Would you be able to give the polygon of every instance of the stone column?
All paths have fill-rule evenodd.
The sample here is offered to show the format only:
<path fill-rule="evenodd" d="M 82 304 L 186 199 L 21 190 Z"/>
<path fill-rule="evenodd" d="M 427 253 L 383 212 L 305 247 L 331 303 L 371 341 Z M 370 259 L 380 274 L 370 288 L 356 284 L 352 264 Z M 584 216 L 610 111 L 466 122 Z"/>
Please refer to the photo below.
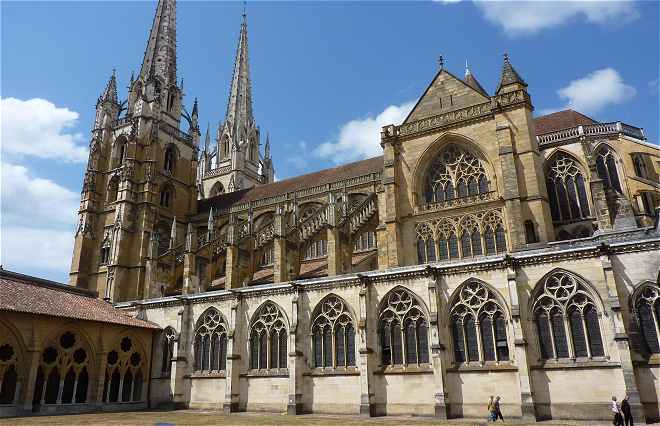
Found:
<path fill-rule="evenodd" d="M 146 259 L 145 264 L 145 286 L 146 290 L 145 295 L 149 298 L 156 298 L 162 296 L 157 280 L 157 261 L 158 253 L 159 237 L 158 232 L 152 231 L 150 240 L 149 251 L 149 255 Z"/>
<path fill-rule="evenodd" d="M 361 282 L 361 286 L 359 296 L 359 305 L 357 331 L 356 337 L 359 338 L 357 345 L 359 351 L 358 366 L 360 373 L 360 387 L 361 391 L 360 412 L 361 416 L 376 416 L 375 396 L 372 387 L 373 366 L 370 358 L 373 356 L 373 351 L 369 345 L 368 338 L 368 319 L 369 297 L 369 287 L 367 278 L 359 274 L 358 276 Z"/>
<path fill-rule="evenodd" d="M 291 302 L 292 311 L 291 324 L 289 331 L 289 345 L 288 362 L 287 364 L 289 376 L 289 392 L 287 406 L 287 415 L 293 415 L 302 414 L 302 385 L 303 379 L 302 375 L 303 369 L 303 353 L 298 348 L 297 334 L 298 316 L 298 292 L 296 291 L 293 295 Z"/>
<path fill-rule="evenodd" d="M 228 414 L 238 411 L 239 407 L 240 393 L 240 386 L 239 382 L 240 364 L 241 357 L 237 350 L 237 331 L 236 326 L 241 302 L 240 295 L 237 294 L 231 305 L 231 312 L 228 325 L 229 329 L 228 332 L 226 368 L 225 395 L 223 406 L 223 413 Z"/>
<path fill-rule="evenodd" d="M 275 283 L 287 281 L 289 279 L 287 271 L 287 251 L 286 226 L 283 206 L 278 206 L 276 212 L 274 219 L 273 257 L 273 269 L 274 281 Z"/>
<path fill-rule="evenodd" d="M 522 287 L 517 285 L 517 275 L 513 266 L 509 265 L 507 272 L 507 283 L 512 316 L 511 321 L 514 334 L 514 353 L 515 359 L 518 365 L 518 378 L 520 390 L 522 419 L 526 421 L 531 422 L 536 420 L 536 415 L 530 375 L 526 334 L 522 321 L 520 309 L 520 301 L 519 292 L 523 291 Z"/>
<path fill-rule="evenodd" d="M 174 381 L 174 404 L 177 409 L 181 409 L 188 408 L 190 402 L 191 382 L 190 375 L 192 371 L 192 367 L 190 364 L 191 356 L 190 352 L 192 344 L 192 336 L 194 329 L 194 323 L 192 310 L 192 306 L 189 300 L 180 298 L 183 305 L 182 309 L 178 312 L 177 327 L 179 331 L 175 354 L 173 354 L 173 360 L 171 376 Z"/>
<path fill-rule="evenodd" d="M 183 282 L 182 294 L 187 294 L 199 292 L 199 277 L 197 276 L 196 265 L 196 257 L 195 252 L 197 245 L 197 240 L 194 234 L 192 223 L 189 223 L 187 228 L 185 248 L 184 259 Z"/>
<path fill-rule="evenodd" d="M 439 333 L 440 326 L 439 315 L 440 307 L 438 301 L 438 288 L 437 271 L 430 266 L 426 268 L 429 279 L 428 286 L 430 318 L 429 317 L 430 347 L 430 360 L 432 365 L 434 377 L 434 388 L 435 416 L 442 419 L 447 419 L 449 416 L 449 405 L 447 402 L 447 395 L 445 391 L 445 373 L 443 363 L 443 357 L 444 347 L 441 343 Z"/>
<path fill-rule="evenodd" d="M 91 391 L 87 401 L 93 402 L 99 409 L 103 406 L 106 395 L 104 394 L 105 380 L 105 375 L 107 362 L 108 350 L 104 336 L 104 327 L 100 326 L 98 330 L 98 346 L 96 372 L 95 376 L 97 380 L 90 382 L 90 385 L 94 382 L 96 386 L 88 386 Z"/>
<path fill-rule="evenodd" d="M 628 394 L 632 414 L 634 419 L 641 419 L 645 418 L 643 407 L 641 403 L 633 367 L 628 334 L 626 332 L 622 315 L 620 301 L 610 257 L 609 256 L 609 248 L 604 243 L 601 247 L 601 264 L 603 269 L 604 279 L 607 287 L 608 295 L 607 303 L 605 303 L 605 309 L 609 309 L 609 315 L 612 319 L 614 324 L 614 339 L 616 348 L 620 357 L 621 367 L 626 394 Z"/>
<path fill-rule="evenodd" d="M 26 360 L 29 367 L 24 388 L 24 398 L 22 402 L 22 407 L 25 412 L 31 412 L 32 408 L 33 400 L 36 389 L 35 389 L 37 374 L 41 358 L 41 349 L 34 338 L 27 350 L 27 355 Z M 46 377 L 44 377 L 44 391 L 45 389 Z"/>
<path fill-rule="evenodd" d="M 496 138 L 499 149 L 499 161 L 502 177 L 502 195 L 505 201 L 506 217 L 508 233 L 509 247 L 514 250 L 525 246 L 525 236 L 523 226 L 523 220 L 518 179 L 518 174 L 514 157 L 515 153 L 511 129 L 508 123 L 497 124 L 496 131 Z"/>
<path fill-rule="evenodd" d="M 241 286 L 240 277 L 239 246 L 238 248 L 238 227 L 235 222 L 235 218 L 233 214 L 230 214 L 227 236 L 226 261 L 225 278 L 226 276 L 225 288 L 237 288 Z"/>
<path fill-rule="evenodd" d="M 396 174 L 397 162 L 396 162 L 398 138 L 396 134 L 396 126 L 390 125 L 382 128 L 381 133 L 381 145 L 384 151 L 384 165 L 382 182 L 383 188 L 383 194 L 379 198 L 379 225 L 377 229 L 378 233 L 379 257 L 379 269 L 385 269 L 389 267 L 401 266 L 403 263 L 403 253 L 401 249 L 401 238 L 398 220 Z M 381 247 L 387 251 L 381 253 Z"/>
<path fill-rule="evenodd" d="M 329 202 L 327 208 L 327 248 L 328 276 L 335 276 L 347 272 L 345 263 L 343 245 L 345 244 L 341 227 L 341 221 L 342 215 L 334 194 L 330 192 L 329 197 Z"/>

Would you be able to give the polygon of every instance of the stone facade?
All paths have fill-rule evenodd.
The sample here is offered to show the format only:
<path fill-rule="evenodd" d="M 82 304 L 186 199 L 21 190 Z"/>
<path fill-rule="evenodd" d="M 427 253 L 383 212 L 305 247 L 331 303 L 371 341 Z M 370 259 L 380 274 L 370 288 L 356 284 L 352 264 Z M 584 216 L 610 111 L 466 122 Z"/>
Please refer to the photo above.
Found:
<path fill-rule="evenodd" d="M 505 55 L 498 89 L 490 96 L 468 69 L 463 80 L 441 67 L 403 124 L 382 127 L 382 156 L 274 183 L 269 141 L 261 155 L 259 130 L 252 115 L 246 20 L 243 16 L 226 118 L 217 133 L 217 147 L 211 147 L 209 131 L 200 153 L 196 101 L 188 133 L 178 131 L 182 108 L 173 50 L 175 1 L 160 0 L 140 77 L 131 84 L 126 115 L 121 115 L 113 76 L 98 104 L 71 271 L 71 284 L 97 291 L 119 307 L 158 324 L 165 330 L 155 346 L 150 401 L 154 404 L 235 410 L 433 415 L 443 417 L 481 417 L 489 394 L 500 394 L 507 415 L 534 418 L 607 418 L 610 396 L 628 394 L 638 418 L 657 419 L 659 392 L 657 305 L 660 247 L 656 210 L 660 204 L 660 150 L 646 141 L 644 130 L 618 122 L 604 124 L 571 110 L 534 118 L 532 100 L 526 84 Z"/>

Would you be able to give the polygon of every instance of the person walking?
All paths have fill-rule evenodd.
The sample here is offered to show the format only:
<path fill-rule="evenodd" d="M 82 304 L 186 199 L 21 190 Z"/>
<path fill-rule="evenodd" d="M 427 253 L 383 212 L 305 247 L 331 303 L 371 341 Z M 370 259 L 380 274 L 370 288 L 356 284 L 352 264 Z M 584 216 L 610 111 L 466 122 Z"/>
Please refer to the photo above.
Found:
<path fill-rule="evenodd" d="M 496 396 L 494 404 L 495 406 L 495 415 L 493 421 L 495 422 L 499 419 L 501 419 L 503 423 L 504 421 L 501 410 L 500 401 L 501 400 L 500 396 Z"/>
<path fill-rule="evenodd" d="M 613 414 L 613 425 L 616 426 L 623 426 L 623 419 L 621 413 L 621 412 L 616 396 L 612 396 L 611 410 Z"/>
<path fill-rule="evenodd" d="M 496 415 L 494 398 L 491 394 L 488 404 L 488 422 L 495 421 L 496 417 L 494 416 Z"/>
<path fill-rule="evenodd" d="M 621 402 L 621 412 L 623 416 L 624 420 L 623 425 L 625 422 L 625 426 L 634 426 L 634 421 L 632 416 L 631 409 L 629 402 L 629 395 L 628 396 L 627 393 Z"/>

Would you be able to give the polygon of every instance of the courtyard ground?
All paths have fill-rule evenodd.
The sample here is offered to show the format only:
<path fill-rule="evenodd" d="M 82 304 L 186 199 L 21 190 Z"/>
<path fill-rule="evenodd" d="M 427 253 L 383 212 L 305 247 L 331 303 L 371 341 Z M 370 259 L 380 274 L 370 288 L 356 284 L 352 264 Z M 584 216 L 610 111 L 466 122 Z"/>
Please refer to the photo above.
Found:
<path fill-rule="evenodd" d="M 48 416 L 39 416 L 19 418 L 0 419 L 0 425 L 43 425 L 66 426 L 89 425 L 150 425 L 154 426 L 213 425 L 336 425 L 348 426 L 366 424 L 373 425 L 445 425 L 456 426 L 484 424 L 484 421 L 462 419 L 443 421 L 419 417 L 385 417 L 367 418 L 356 416 L 313 415 L 289 416 L 284 414 L 256 413 L 238 413 L 227 416 L 215 411 L 180 410 L 178 411 L 148 411 L 113 413 L 101 413 L 74 415 Z M 540 425 L 599 426 L 611 425 L 611 422 L 596 422 L 549 421 L 540 423 Z M 507 424 L 525 425 L 526 424 L 515 420 Z"/>

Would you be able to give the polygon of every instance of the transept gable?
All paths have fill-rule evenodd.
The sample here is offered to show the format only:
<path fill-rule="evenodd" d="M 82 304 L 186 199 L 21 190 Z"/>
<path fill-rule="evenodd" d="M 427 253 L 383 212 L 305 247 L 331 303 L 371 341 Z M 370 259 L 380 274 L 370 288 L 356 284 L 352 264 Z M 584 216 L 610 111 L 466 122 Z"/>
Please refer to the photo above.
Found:
<path fill-rule="evenodd" d="M 411 112 L 404 121 L 404 124 L 427 118 L 439 114 L 483 103 L 489 101 L 489 98 L 479 91 L 469 85 L 446 70 L 442 68 L 436 75 L 416 104 Z"/>

